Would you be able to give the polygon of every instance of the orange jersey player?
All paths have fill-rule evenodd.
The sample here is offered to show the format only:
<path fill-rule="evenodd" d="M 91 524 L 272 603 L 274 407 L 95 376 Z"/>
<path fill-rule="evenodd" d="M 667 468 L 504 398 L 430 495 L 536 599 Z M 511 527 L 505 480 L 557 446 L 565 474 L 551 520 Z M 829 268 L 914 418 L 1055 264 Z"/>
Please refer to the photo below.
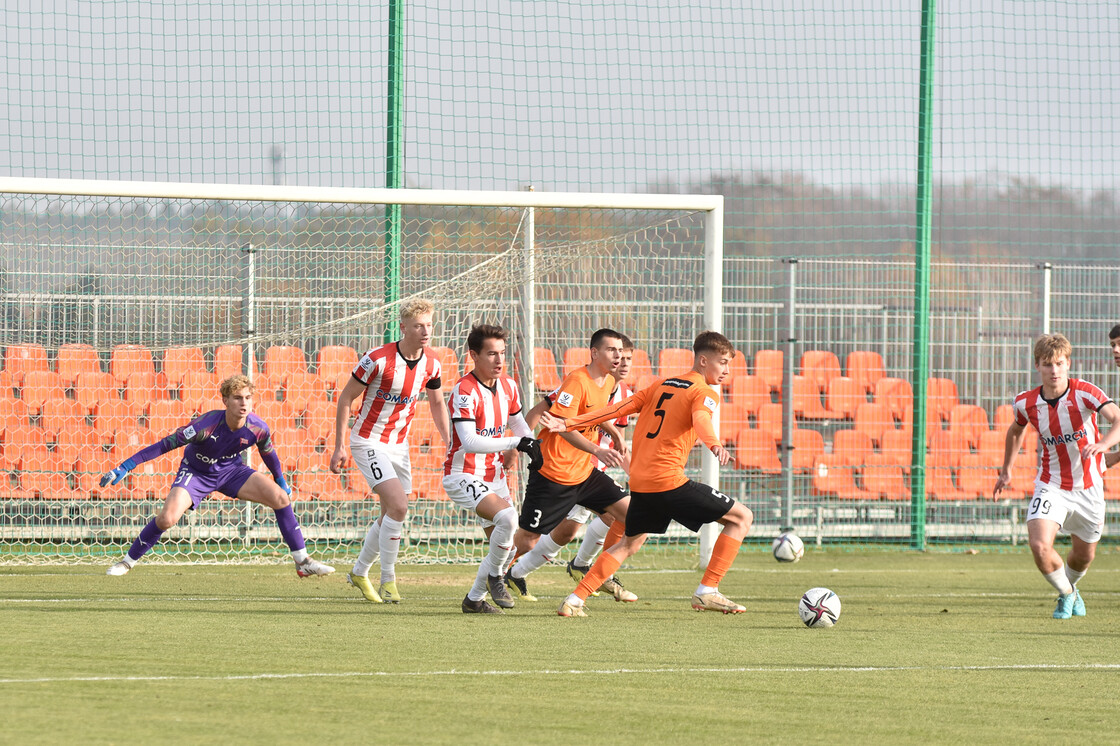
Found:
<path fill-rule="evenodd" d="M 689 479 L 683 471 L 689 454 L 698 437 L 723 466 L 731 456 L 721 444 L 711 419 L 719 405 L 719 396 L 713 388 L 727 377 L 735 348 L 723 334 L 707 331 L 698 335 L 694 344 L 694 368 L 683 375 L 667 378 L 618 404 L 558 423 L 555 417 L 542 417 L 542 424 L 549 429 L 579 429 L 638 412 L 632 445 L 631 496 L 624 538 L 604 552 L 557 611 L 560 616 L 586 616 L 583 607 L 585 599 L 629 557 L 639 550 L 649 533 L 664 533 L 673 519 L 695 532 L 707 522 L 718 522 L 724 527 L 716 542 L 706 571 L 692 598 L 693 609 L 740 613 L 746 608 L 731 601 L 718 591 L 718 584 L 731 565 L 754 519 L 751 511 L 714 488 Z"/>
<path fill-rule="evenodd" d="M 506 582 L 512 592 L 527 602 L 537 600 L 528 591 L 525 575 L 543 564 L 561 548 L 548 536 L 578 504 L 598 514 L 608 513 L 617 520 L 624 522 L 629 499 L 618 485 L 603 472 L 595 468 L 595 459 L 612 466 L 620 466 L 623 458 L 621 434 L 613 424 L 605 423 L 618 450 L 597 445 L 597 430 L 591 426 L 570 432 L 544 432 L 541 439 L 543 466 L 528 476 L 515 542 L 519 558 L 506 574 Z M 616 385 L 612 372 L 618 368 L 623 348 L 622 335 L 610 329 L 599 329 L 590 338 L 590 362 L 567 376 L 556 391 L 534 408 L 527 420 L 532 427 L 537 416 L 547 408 L 554 420 L 586 413 L 606 406 Z M 615 600 L 637 600 L 627 597 L 620 585 Z"/>

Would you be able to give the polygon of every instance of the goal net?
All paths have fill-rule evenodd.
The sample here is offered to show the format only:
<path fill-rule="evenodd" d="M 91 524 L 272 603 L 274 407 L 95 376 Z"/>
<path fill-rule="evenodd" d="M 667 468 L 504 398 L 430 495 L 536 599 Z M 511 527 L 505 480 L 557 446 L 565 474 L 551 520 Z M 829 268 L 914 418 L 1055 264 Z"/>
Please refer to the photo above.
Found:
<path fill-rule="evenodd" d="M 117 487 L 99 487 L 99 475 L 198 414 L 221 406 L 217 384 L 228 375 L 245 372 L 256 381 L 256 410 L 271 426 L 306 538 L 318 555 L 339 560 L 356 552 L 379 507 L 355 467 L 335 476 L 329 469 L 336 398 L 362 352 L 396 336 L 400 301 L 422 296 L 435 303 L 435 351 L 443 361 L 446 390 L 471 367 L 464 343 L 472 323 L 496 323 L 511 329 L 512 374 L 521 381 L 527 408 L 586 359 L 588 337 L 601 326 L 632 336 L 638 347 L 630 382 L 637 385 L 719 315 L 710 258 L 722 203 L 719 197 L 345 190 L 5 179 L 0 200 L 0 345 L 5 353 L 0 383 L 0 561 L 79 561 L 118 556 L 162 505 L 181 455 L 172 453 L 142 465 Z M 450 562 L 478 557 L 483 536 L 475 519 L 449 502 L 440 484 L 444 449 L 423 400 L 411 432 L 414 494 L 402 544 L 402 562 Z M 181 521 L 149 555 L 156 561 L 259 561 L 288 556 L 270 509 L 213 495 Z M 697 561 L 696 537 L 679 530 L 645 553 L 645 562 L 665 562 L 678 555 Z M 389 200 L 401 203 L 399 224 L 386 218 Z M 399 271 L 386 256 L 399 234 Z M 514 473 L 510 490 L 519 500 L 524 473 Z M 690 469 L 705 469 L 698 453 Z"/>

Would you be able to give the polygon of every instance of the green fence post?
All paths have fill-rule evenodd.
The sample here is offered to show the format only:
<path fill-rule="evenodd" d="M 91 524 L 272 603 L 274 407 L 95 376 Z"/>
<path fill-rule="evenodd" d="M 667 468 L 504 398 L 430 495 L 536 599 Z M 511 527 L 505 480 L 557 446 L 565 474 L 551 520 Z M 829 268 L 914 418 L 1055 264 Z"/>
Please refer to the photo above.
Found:
<path fill-rule="evenodd" d="M 912 364 L 914 417 L 913 422 L 912 464 L 911 547 L 923 551 L 926 546 L 926 501 L 925 497 L 926 471 L 925 447 L 926 436 L 927 386 L 929 370 L 929 335 L 931 234 L 932 230 L 931 167 L 933 128 L 933 95 L 935 10 L 936 0 L 922 0 L 918 146 L 916 205 L 915 277 L 915 297 Z"/>
<path fill-rule="evenodd" d="M 389 0 L 389 15 L 387 115 L 386 144 L 386 188 L 403 188 L 403 137 L 402 126 L 404 61 L 403 56 L 403 0 Z M 386 205 L 384 302 L 389 305 L 400 300 L 402 216 L 400 204 Z M 383 341 L 388 342 L 395 338 L 396 331 L 387 325 Z"/>

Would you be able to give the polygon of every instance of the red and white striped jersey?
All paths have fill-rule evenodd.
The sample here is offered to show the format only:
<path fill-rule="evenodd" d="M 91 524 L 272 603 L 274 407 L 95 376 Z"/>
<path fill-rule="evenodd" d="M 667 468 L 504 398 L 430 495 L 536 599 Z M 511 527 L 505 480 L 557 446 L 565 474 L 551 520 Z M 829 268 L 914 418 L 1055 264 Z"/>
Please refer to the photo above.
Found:
<path fill-rule="evenodd" d="M 441 385 L 441 368 L 439 360 L 425 347 L 418 360 L 408 361 L 400 353 L 398 343 L 392 342 L 366 352 L 352 372 L 353 376 L 366 386 L 361 408 L 351 431 L 351 439 L 358 438 L 389 444 L 405 444 L 418 400 L 425 389 L 438 390 Z"/>
<path fill-rule="evenodd" d="M 1084 445 L 1097 442 L 1101 439 L 1096 420 L 1096 413 L 1111 400 L 1097 386 L 1082 380 L 1071 378 L 1066 392 L 1053 401 L 1043 398 L 1041 387 L 1021 393 L 1015 398 L 1013 405 L 1016 421 L 1020 426 L 1033 425 L 1038 432 L 1043 449 L 1036 484 L 1046 484 L 1063 490 L 1084 489 L 1103 484 L 1103 454 L 1090 459 L 1082 459 L 1080 451 Z"/>
<path fill-rule="evenodd" d="M 479 437 L 496 438 L 504 437 L 509 417 L 522 412 L 520 394 L 517 383 L 505 374 L 499 377 L 492 388 L 483 385 L 471 372 L 457 382 L 451 391 L 449 404 L 450 416 L 452 423 L 450 444 L 444 466 L 444 474 L 460 473 L 473 475 L 491 483 L 504 478 L 505 474 L 501 462 L 502 453 L 475 454 L 464 450 L 454 427 L 456 421 L 469 421 L 474 423 L 475 432 Z"/>
<path fill-rule="evenodd" d="M 625 382 L 619 382 L 612 392 L 607 405 L 612 405 L 625 400 L 633 396 L 633 391 Z M 597 436 L 594 442 L 599 446 L 603 448 L 610 448 L 612 445 L 612 439 L 608 433 L 601 427 L 597 427 L 595 431 Z M 624 416 L 615 420 L 614 424 L 619 428 L 625 428 L 629 423 L 629 416 Z M 604 463 L 595 458 L 595 467 L 600 470 L 604 470 L 606 468 Z"/>

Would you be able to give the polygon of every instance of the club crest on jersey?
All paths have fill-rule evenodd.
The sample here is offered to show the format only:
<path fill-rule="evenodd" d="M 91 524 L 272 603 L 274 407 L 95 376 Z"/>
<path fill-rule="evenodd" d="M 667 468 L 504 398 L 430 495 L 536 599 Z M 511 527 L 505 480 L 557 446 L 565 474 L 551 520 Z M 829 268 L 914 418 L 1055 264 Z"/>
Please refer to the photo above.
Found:
<path fill-rule="evenodd" d="M 569 392 L 560 393 L 557 399 L 558 404 L 562 406 L 569 406 L 573 403 L 574 398 L 573 394 Z"/>
<path fill-rule="evenodd" d="M 715 412 L 718 406 L 718 402 L 710 397 L 706 396 L 703 402 L 704 406 L 710 410 L 710 411 Z"/>
<path fill-rule="evenodd" d="M 364 370 L 368 371 L 374 364 L 372 359 L 367 355 L 363 356 L 359 362 L 359 366 Z"/>

